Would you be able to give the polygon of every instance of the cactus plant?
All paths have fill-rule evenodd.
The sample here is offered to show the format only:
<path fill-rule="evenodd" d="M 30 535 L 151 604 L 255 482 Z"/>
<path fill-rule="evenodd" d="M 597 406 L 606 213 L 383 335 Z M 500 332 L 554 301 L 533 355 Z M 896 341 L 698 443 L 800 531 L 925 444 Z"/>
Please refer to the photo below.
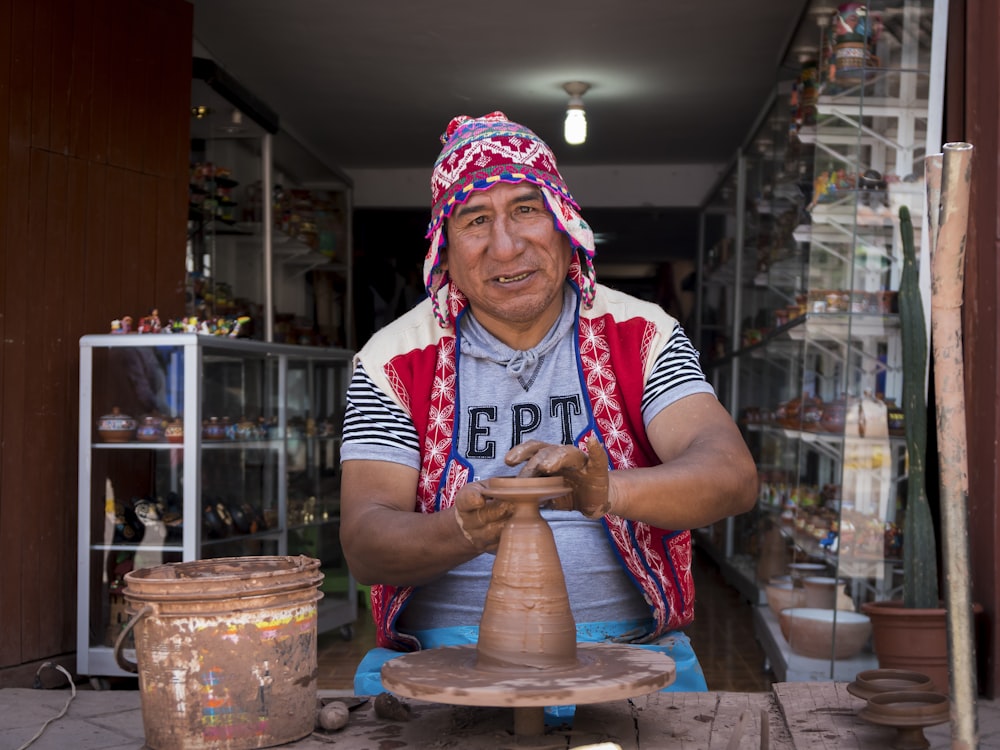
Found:
<path fill-rule="evenodd" d="M 902 338 L 903 404 L 908 462 L 907 498 L 903 532 L 903 606 L 910 608 L 937 608 L 940 604 L 936 552 L 937 548 L 934 524 L 926 492 L 927 414 L 925 379 L 928 361 L 928 350 L 923 303 L 918 284 L 918 274 L 913 227 L 908 207 L 902 205 L 899 210 L 900 229 L 903 248 L 903 266 L 898 297 Z"/>

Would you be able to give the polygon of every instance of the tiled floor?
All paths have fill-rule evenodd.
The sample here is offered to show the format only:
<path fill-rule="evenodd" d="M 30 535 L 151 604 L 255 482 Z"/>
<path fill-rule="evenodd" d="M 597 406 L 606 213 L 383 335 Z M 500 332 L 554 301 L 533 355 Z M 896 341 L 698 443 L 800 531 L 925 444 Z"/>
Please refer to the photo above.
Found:
<path fill-rule="evenodd" d="M 695 622 L 687 631 L 706 675 L 709 691 L 769 692 L 774 675 L 764 670 L 764 653 L 754 637 L 751 607 L 732 587 L 725 583 L 714 564 L 707 558 L 696 553 L 694 570 L 696 590 Z M 374 631 L 369 611 L 365 606 L 353 628 L 353 638 L 345 641 L 338 631 L 321 634 L 318 645 L 319 675 L 318 689 L 351 690 L 354 670 L 364 654 L 374 643 Z"/>

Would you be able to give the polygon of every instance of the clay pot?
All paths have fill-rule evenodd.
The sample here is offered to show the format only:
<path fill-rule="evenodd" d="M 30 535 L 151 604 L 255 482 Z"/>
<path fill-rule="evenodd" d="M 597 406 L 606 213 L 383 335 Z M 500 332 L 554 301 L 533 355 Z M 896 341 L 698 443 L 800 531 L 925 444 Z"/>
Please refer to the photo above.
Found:
<path fill-rule="evenodd" d="M 929 676 L 935 684 L 935 689 L 947 695 L 950 691 L 949 660 L 947 637 L 947 611 L 944 607 L 928 609 L 904 607 L 901 599 L 863 603 L 860 610 L 870 617 L 873 627 L 873 648 L 881 668 L 903 669 L 920 672 Z M 973 603 L 973 615 L 978 616 L 984 611 L 981 604 Z"/>
<path fill-rule="evenodd" d="M 824 411 L 824 404 L 819 398 L 807 398 L 803 399 L 802 412 L 802 429 L 810 431 L 820 431 Z"/>
<path fill-rule="evenodd" d="M 855 82 L 872 74 L 864 70 L 867 68 L 875 68 L 879 66 L 879 59 L 872 52 L 864 38 L 857 35 L 846 35 L 835 44 L 836 76 L 838 81 Z"/>
<path fill-rule="evenodd" d="M 805 603 L 805 607 L 824 609 L 837 609 L 839 591 L 847 583 L 842 579 L 823 576 L 809 576 L 802 579 Z"/>
<path fill-rule="evenodd" d="M 765 588 L 768 605 L 775 615 L 779 615 L 782 610 L 801 607 L 805 605 L 805 589 L 797 588 L 790 581 L 786 583 L 768 583 Z"/>
<path fill-rule="evenodd" d="M 111 413 L 102 416 L 97 422 L 97 433 L 104 442 L 129 442 L 136 437 L 137 421 L 132 417 L 122 413 L 117 406 L 112 408 Z"/>
<path fill-rule="evenodd" d="M 175 418 L 168 423 L 164 428 L 164 436 L 167 442 L 172 443 L 182 443 L 184 430 L 183 426 L 183 422 L 181 418 Z"/>
<path fill-rule="evenodd" d="M 136 430 L 136 439 L 145 442 L 155 442 L 162 441 L 164 437 L 164 419 L 158 415 L 146 415 L 141 421 Z"/>
<path fill-rule="evenodd" d="M 839 399 L 824 404 L 820 423 L 823 430 L 832 433 L 843 433 L 845 428 L 847 407 L 845 399 Z"/>
<path fill-rule="evenodd" d="M 234 430 L 234 437 L 238 440 L 255 440 L 258 436 L 258 432 L 256 423 L 244 416 L 236 423 Z"/>
<path fill-rule="evenodd" d="M 797 586 L 802 587 L 802 581 L 805 577 L 821 575 L 827 571 L 827 566 L 822 563 L 813 563 L 798 562 L 788 565 L 792 582 Z"/>
<path fill-rule="evenodd" d="M 202 432 L 202 440 L 223 440 L 227 438 L 226 431 L 227 423 L 222 421 L 217 417 L 212 417 L 203 423 Z"/>
<path fill-rule="evenodd" d="M 789 608 L 779 614 L 780 627 L 793 652 L 802 656 L 820 659 L 847 659 L 856 656 L 868 641 L 872 628 L 871 622 L 866 615 L 844 610 L 809 608 Z"/>

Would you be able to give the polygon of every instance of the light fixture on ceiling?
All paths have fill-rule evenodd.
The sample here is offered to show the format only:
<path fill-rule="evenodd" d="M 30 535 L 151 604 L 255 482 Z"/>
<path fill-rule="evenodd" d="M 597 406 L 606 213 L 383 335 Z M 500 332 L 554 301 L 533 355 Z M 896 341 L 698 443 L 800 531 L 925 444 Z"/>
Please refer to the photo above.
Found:
<path fill-rule="evenodd" d="M 568 104 L 564 126 L 564 138 L 569 145 L 579 145 L 585 142 L 587 134 L 587 126 L 582 97 L 585 92 L 590 88 L 590 84 L 579 82 L 568 82 L 562 86 L 570 97 Z"/>
<path fill-rule="evenodd" d="M 233 109 L 230 114 L 228 123 L 218 126 L 219 130 L 229 135 L 237 135 L 247 131 L 243 124 L 243 114 L 237 109 Z"/>

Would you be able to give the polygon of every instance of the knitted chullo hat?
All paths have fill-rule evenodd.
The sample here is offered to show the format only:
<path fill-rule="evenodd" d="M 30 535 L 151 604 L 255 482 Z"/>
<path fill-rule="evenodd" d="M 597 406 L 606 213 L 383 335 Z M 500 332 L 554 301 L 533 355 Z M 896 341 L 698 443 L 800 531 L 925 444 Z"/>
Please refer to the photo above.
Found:
<path fill-rule="evenodd" d="M 453 118 L 441 139 L 444 146 L 434 166 L 431 182 L 433 205 L 427 234 L 430 244 L 424 264 L 425 287 L 433 303 L 435 315 L 442 327 L 447 327 L 465 299 L 460 291 L 451 286 L 446 310 L 441 310 L 437 294 L 449 280 L 447 272 L 440 267 L 440 251 L 446 244 L 444 222 L 458 204 L 464 203 L 473 192 L 490 188 L 500 181 L 510 183 L 531 182 L 540 188 L 547 207 L 555 218 L 556 226 L 568 236 L 577 250 L 567 276 L 579 286 L 585 309 L 592 307 L 596 283 L 593 262 L 595 250 L 593 232 L 580 215 L 578 207 L 558 170 L 553 152 L 538 136 L 526 127 L 510 121 L 502 112 L 497 111 L 479 118 L 460 116 Z"/>

